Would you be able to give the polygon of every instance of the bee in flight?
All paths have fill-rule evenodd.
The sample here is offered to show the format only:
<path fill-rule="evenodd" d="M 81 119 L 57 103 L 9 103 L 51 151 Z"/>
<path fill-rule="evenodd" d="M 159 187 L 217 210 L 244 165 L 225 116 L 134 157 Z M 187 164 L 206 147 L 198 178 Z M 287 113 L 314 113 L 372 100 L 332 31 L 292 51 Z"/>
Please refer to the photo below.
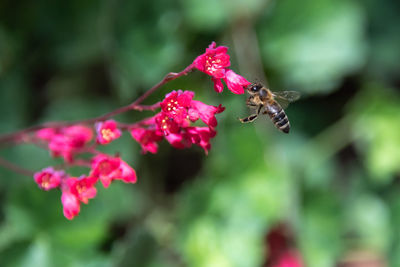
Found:
<path fill-rule="evenodd" d="M 288 119 L 283 109 L 287 107 L 290 102 L 294 102 L 300 98 L 300 93 L 295 91 L 287 91 L 273 92 L 259 83 L 253 83 L 247 87 L 247 90 L 250 95 L 246 102 L 247 106 L 256 110 L 256 113 L 249 116 L 245 118 L 239 120 L 243 123 L 253 122 L 257 118 L 260 113 L 264 114 L 268 114 L 271 120 L 274 124 L 276 128 L 285 133 L 289 133 L 290 128 L 290 124 Z"/>

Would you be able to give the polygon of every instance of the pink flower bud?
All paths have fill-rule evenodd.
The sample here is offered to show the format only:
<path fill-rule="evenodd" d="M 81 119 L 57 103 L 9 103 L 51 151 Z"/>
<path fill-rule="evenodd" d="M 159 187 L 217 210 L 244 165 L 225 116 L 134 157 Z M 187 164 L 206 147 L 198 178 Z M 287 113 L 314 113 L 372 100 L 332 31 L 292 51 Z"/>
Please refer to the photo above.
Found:
<path fill-rule="evenodd" d="M 79 214 L 80 210 L 80 204 L 79 200 L 75 194 L 73 194 L 68 190 L 62 192 L 61 200 L 63 207 L 63 213 L 66 218 L 70 220 L 72 220 L 75 216 Z"/>

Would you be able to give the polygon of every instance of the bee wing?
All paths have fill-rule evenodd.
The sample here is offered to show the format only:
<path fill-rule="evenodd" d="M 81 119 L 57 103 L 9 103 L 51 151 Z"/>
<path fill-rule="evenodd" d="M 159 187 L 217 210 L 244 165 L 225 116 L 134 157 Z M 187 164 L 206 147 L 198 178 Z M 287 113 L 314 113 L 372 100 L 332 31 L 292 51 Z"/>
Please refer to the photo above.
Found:
<path fill-rule="evenodd" d="M 300 98 L 301 94 L 299 92 L 295 91 L 280 91 L 278 92 L 272 92 L 273 96 L 274 96 L 276 101 L 280 104 L 283 109 L 285 109 L 289 104 L 290 103 L 296 101 Z"/>

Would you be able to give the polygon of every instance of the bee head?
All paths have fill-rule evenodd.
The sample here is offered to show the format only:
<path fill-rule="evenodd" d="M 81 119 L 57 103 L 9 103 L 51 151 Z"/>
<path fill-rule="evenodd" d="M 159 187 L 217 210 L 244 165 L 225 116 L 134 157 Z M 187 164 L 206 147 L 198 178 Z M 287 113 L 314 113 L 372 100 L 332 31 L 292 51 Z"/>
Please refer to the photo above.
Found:
<path fill-rule="evenodd" d="M 250 92 L 248 93 L 255 93 L 259 92 L 262 87 L 262 85 L 260 84 L 252 84 L 246 89 Z"/>

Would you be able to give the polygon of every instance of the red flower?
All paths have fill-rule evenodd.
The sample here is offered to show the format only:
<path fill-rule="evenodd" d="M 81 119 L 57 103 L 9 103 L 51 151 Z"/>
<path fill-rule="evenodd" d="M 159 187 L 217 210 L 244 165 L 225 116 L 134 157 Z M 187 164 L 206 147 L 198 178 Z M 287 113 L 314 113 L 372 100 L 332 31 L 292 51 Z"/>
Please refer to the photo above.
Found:
<path fill-rule="evenodd" d="M 236 94 L 244 94 L 244 88 L 251 84 L 243 77 L 235 73 L 227 67 L 231 66 L 230 65 L 230 59 L 227 53 L 227 47 L 220 46 L 216 48 L 216 43 L 212 42 L 207 50 L 206 48 L 206 53 L 199 56 L 195 59 L 193 63 L 194 67 L 203 72 L 211 76 L 214 84 L 214 88 L 216 92 L 221 93 L 223 90 L 223 84 L 221 80 L 222 78 L 225 82 L 229 90 Z"/>
<path fill-rule="evenodd" d="M 70 220 L 72 220 L 75 216 L 79 214 L 80 210 L 80 202 L 76 195 L 72 193 L 68 190 L 64 190 L 66 191 L 62 191 L 61 201 L 63 206 L 63 213 L 66 218 Z"/>
<path fill-rule="evenodd" d="M 212 42 L 206 50 L 206 52 L 195 59 L 193 63 L 196 68 L 201 71 L 215 78 L 225 78 L 225 69 L 230 66 L 230 57 L 227 53 L 228 48 L 223 46 L 216 47 L 216 43 Z"/>
<path fill-rule="evenodd" d="M 73 126 L 58 129 L 48 128 L 43 129 L 36 132 L 36 136 L 40 139 L 48 142 L 49 149 L 54 157 L 62 156 L 66 162 L 72 162 L 74 154 L 78 152 L 92 139 L 93 134 L 91 128 L 81 125 L 75 125 Z"/>
<path fill-rule="evenodd" d="M 108 120 L 104 122 L 97 122 L 95 126 L 97 135 L 96 142 L 99 144 L 103 144 L 101 145 L 107 144 L 121 136 L 121 132 L 117 127 L 117 123 L 113 120 Z"/>
<path fill-rule="evenodd" d="M 113 180 L 121 180 L 127 183 L 135 183 L 137 180 L 137 178 L 135 170 L 129 166 L 126 162 L 122 161 L 119 157 L 112 157 L 104 154 L 100 154 L 92 158 L 92 170 L 90 176 L 96 177 L 100 179 L 104 187 L 107 188 Z"/>
<path fill-rule="evenodd" d="M 59 186 L 62 178 L 65 174 L 64 171 L 57 171 L 52 168 L 53 167 L 48 167 L 34 174 L 34 179 L 40 188 L 47 191 L 51 189 L 55 188 Z"/>
<path fill-rule="evenodd" d="M 132 128 L 130 131 L 133 138 L 141 145 L 142 149 L 142 153 L 146 153 L 149 152 L 154 154 L 157 153 L 158 147 L 158 146 L 157 142 L 162 140 L 162 136 L 158 135 L 157 134 L 155 130 L 149 130 L 141 128 Z"/>

